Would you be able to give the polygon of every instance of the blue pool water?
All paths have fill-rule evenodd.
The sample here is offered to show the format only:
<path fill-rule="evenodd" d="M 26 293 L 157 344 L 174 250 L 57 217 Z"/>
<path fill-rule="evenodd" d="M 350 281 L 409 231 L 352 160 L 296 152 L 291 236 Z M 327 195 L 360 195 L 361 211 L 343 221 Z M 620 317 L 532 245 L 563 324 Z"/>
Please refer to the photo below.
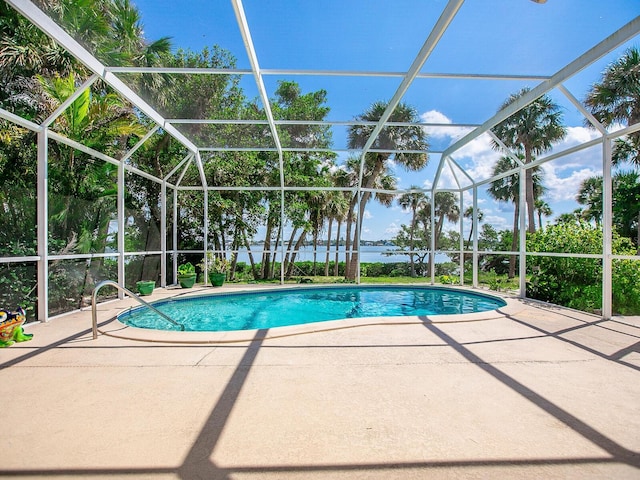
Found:
<path fill-rule="evenodd" d="M 507 304 L 502 299 L 477 293 L 437 287 L 375 286 L 312 288 L 210 295 L 158 302 L 153 305 L 178 323 L 184 324 L 186 331 L 221 331 L 262 329 L 350 318 L 389 316 L 419 316 L 445 314 L 461 314 L 494 310 Z M 119 320 L 128 325 L 142 328 L 165 330 L 181 330 L 156 313 L 144 306 L 119 315 Z"/>

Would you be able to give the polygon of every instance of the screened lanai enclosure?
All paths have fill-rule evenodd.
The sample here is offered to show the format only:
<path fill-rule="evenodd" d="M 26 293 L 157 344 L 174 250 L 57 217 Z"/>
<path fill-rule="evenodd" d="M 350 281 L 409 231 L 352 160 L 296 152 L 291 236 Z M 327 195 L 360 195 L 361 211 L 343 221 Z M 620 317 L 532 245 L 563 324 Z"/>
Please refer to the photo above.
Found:
<path fill-rule="evenodd" d="M 26 306 L 31 320 L 47 321 L 50 317 L 85 307 L 96 284 L 108 278 L 130 288 L 143 278 L 163 287 L 175 285 L 179 264 L 195 263 L 205 283 L 210 265 L 203 261 L 206 253 L 229 262 L 228 280 L 284 282 L 307 276 L 359 283 L 387 261 L 394 269 L 378 276 L 423 278 L 432 283 L 446 280 L 475 287 L 486 272 L 512 278 L 520 295 L 548 300 L 539 292 L 564 288 L 541 275 L 550 264 L 594 275 L 582 281 L 598 301 L 585 308 L 611 318 L 616 299 L 640 294 L 637 288 L 622 285 L 639 276 L 638 237 L 640 96 L 613 91 L 628 117 L 606 115 L 593 90 L 610 64 L 632 57 L 640 29 L 640 4 L 634 1 L 472 0 L 390 2 L 378 11 L 368 1 L 316 2 L 237 0 L 198 3 L 109 1 L 93 2 L 7 0 L 3 7 L 1 142 L 2 175 L 1 296 L 4 307 Z M 617 63 L 624 77 L 639 83 L 640 68 Z M 576 247 L 575 238 L 594 236 L 597 250 Z M 186 45 L 185 30 L 202 41 Z M 539 124 L 525 122 L 547 112 Z M 580 298 L 582 289 L 568 294 Z"/>

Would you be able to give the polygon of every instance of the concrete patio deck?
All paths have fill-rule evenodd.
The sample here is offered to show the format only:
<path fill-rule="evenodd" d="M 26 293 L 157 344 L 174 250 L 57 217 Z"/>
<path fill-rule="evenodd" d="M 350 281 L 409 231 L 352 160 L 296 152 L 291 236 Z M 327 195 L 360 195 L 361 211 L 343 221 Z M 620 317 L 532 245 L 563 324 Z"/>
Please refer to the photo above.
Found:
<path fill-rule="evenodd" d="M 5 408 L 0 476 L 13 478 L 258 479 L 420 479 L 483 478 L 640 479 L 640 319 L 636 317 L 602 321 L 597 317 L 529 301 L 510 300 L 511 308 L 483 320 L 460 322 L 433 322 L 428 318 L 413 317 L 413 323 L 351 325 L 273 339 L 267 331 L 252 331 L 252 340 L 217 344 L 187 344 L 151 343 L 103 335 L 92 341 L 90 312 L 80 312 L 28 327 L 35 339 L 0 350 L 0 400 Z M 100 306 L 101 331 L 119 328 L 105 320 L 131 304 L 129 299 Z M 170 290 L 157 292 L 154 298 L 179 293 Z"/>

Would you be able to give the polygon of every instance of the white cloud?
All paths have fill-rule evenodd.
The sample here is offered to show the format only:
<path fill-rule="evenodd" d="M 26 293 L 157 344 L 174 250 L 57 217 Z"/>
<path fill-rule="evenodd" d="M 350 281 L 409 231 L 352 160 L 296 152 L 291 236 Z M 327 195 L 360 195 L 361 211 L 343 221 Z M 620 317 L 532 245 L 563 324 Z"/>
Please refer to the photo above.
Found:
<path fill-rule="evenodd" d="M 509 219 L 501 216 L 489 215 L 485 215 L 481 224 L 479 225 L 486 223 L 491 225 L 497 230 L 512 229 L 513 225 L 512 226 L 513 219 L 512 217 L 510 222 Z M 513 217 L 513 215 L 510 216 Z"/>
<path fill-rule="evenodd" d="M 369 210 L 365 210 L 364 213 L 363 218 L 366 220 L 373 218 L 373 216 L 370 212 Z"/>
<path fill-rule="evenodd" d="M 438 125 L 436 126 L 425 126 L 424 129 L 427 134 L 432 138 L 440 140 L 443 139 L 448 139 L 457 140 L 473 129 L 470 127 L 448 126 L 444 125 Z M 420 115 L 421 121 L 426 123 L 449 124 L 453 124 L 452 120 L 442 113 L 436 110 L 431 110 Z"/>
<path fill-rule="evenodd" d="M 556 169 L 552 163 L 542 165 L 545 171 L 544 184 L 547 189 L 546 195 L 554 201 L 574 200 L 581 184 L 584 179 L 598 175 L 598 172 L 589 168 L 583 168 L 579 170 L 572 170 L 568 176 L 561 177 L 559 174 L 563 169 Z"/>
<path fill-rule="evenodd" d="M 389 235 L 389 237 L 393 237 L 397 235 L 400 230 L 400 226 L 398 226 L 395 222 L 391 222 L 385 230 L 385 234 Z"/>

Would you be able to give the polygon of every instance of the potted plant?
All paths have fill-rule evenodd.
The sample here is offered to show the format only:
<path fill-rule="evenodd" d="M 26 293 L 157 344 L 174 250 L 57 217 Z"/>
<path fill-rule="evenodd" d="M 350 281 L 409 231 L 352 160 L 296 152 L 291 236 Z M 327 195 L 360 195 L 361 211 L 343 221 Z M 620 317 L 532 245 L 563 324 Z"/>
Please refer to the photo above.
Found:
<path fill-rule="evenodd" d="M 151 295 L 155 287 L 155 281 L 151 280 L 151 281 L 147 280 L 144 280 L 136 282 L 136 286 L 139 294 L 142 296 Z"/>
<path fill-rule="evenodd" d="M 191 288 L 195 284 L 197 276 L 196 273 L 195 266 L 189 262 L 187 262 L 178 266 L 177 274 L 177 279 L 179 283 L 182 288 Z"/>
<path fill-rule="evenodd" d="M 229 266 L 229 262 L 223 257 L 214 256 L 213 252 L 208 252 L 203 260 L 203 261 L 199 266 L 204 270 L 205 264 L 207 268 L 209 280 L 212 286 L 223 286 Z"/>

